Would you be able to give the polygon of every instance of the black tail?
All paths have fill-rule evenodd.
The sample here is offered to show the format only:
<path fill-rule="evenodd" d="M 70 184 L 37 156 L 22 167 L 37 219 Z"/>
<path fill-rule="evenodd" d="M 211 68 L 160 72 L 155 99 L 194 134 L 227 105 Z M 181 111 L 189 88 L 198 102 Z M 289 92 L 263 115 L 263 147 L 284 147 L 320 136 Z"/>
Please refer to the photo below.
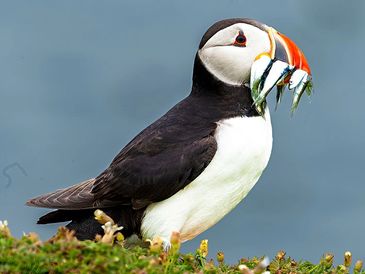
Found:
<path fill-rule="evenodd" d="M 76 232 L 76 237 L 80 240 L 93 240 L 97 234 L 102 235 L 103 231 L 101 224 L 96 221 L 94 217 L 94 209 L 86 209 L 82 210 L 57 210 L 49 213 L 43 216 L 38 220 L 37 224 L 44 224 L 62 222 L 71 221 L 66 227 Z M 113 219 L 119 226 L 123 226 L 122 234 L 126 237 L 136 234 L 140 237 L 140 228 L 145 208 L 136 211 L 129 206 L 119 206 L 121 207 L 106 208 L 102 210 Z"/>

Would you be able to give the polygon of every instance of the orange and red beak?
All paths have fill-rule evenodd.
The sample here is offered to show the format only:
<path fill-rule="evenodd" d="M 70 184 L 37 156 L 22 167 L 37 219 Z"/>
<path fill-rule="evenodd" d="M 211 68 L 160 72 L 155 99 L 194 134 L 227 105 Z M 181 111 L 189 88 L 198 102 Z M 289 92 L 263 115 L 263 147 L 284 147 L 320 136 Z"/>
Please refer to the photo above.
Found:
<path fill-rule="evenodd" d="M 294 96 L 292 106 L 292 111 L 296 110 L 300 99 L 305 90 L 309 96 L 312 88 L 311 76 L 311 72 L 307 61 L 303 53 L 293 41 L 286 36 L 278 32 L 274 29 L 265 25 L 264 28 L 267 32 L 270 40 L 270 52 L 264 52 L 257 56 L 255 61 L 252 66 L 251 71 L 251 78 L 250 82 L 251 92 L 257 111 L 263 115 L 267 96 L 274 86 L 277 86 L 277 104 L 280 103 L 281 97 L 286 86 L 293 91 Z"/>
<path fill-rule="evenodd" d="M 279 33 L 274 28 L 269 28 L 268 32 L 270 40 L 271 46 L 271 58 L 283 61 L 296 68 L 296 69 L 300 69 L 306 71 L 310 76 L 311 74 L 310 68 L 306 59 L 303 53 L 299 47 L 289 38 L 283 34 Z"/>

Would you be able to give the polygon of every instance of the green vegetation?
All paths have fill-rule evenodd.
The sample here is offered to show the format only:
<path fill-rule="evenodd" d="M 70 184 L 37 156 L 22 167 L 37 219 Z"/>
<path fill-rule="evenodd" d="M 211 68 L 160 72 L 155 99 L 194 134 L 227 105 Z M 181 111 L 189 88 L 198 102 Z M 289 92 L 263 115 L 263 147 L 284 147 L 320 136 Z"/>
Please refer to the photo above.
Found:
<path fill-rule="evenodd" d="M 149 248 L 136 247 L 126 249 L 123 245 L 123 238 L 120 233 L 112 237 L 99 237 L 94 241 L 79 241 L 74 237 L 73 232 L 63 228 L 59 229 L 57 235 L 48 241 L 42 242 L 35 233 L 30 233 L 19 239 L 12 237 L 7 224 L 0 222 L 0 273 L 134 273 L 138 274 L 147 273 L 260 273 L 267 271 L 274 273 L 365 273 L 362 269 L 362 262 L 359 261 L 352 265 L 351 260 L 351 253 L 346 252 L 343 265 L 333 266 L 333 255 L 325 254 L 318 264 L 302 261 L 297 262 L 290 258 L 285 256 L 285 252 L 279 251 L 273 261 L 267 263 L 262 258 L 242 259 L 235 265 L 227 265 L 224 260 L 224 255 L 221 251 L 216 255 L 216 260 L 207 260 L 208 250 L 208 240 L 203 241 L 195 254 L 179 254 L 179 234 L 174 234 L 171 239 L 172 246 L 168 254 L 162 251 L 162 242 L 158 239 L 151 241 Z M 108 229 L 108 225 L 104 224 L 105 229 Z"/>

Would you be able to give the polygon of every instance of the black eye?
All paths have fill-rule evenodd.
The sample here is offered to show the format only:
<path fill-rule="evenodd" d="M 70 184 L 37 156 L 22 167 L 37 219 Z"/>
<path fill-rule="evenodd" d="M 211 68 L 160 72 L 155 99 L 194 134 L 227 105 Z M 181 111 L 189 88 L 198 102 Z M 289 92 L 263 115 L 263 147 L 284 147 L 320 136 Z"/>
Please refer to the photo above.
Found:
<path fill-rule="evenodd" d="M 246 42 L 246 40 L 245 36 L 240 35 L 236 37 L 236 42 L 241 44 L 242 43 Z"/>
<path fill-rule="evenodd" d="M 234 45 L 237 46 L 242 46 L 242 47 L 246 46 L 246 40 L 247 40 L 244 34 L 240 32 L 237 36 L 235 40 L 235 41 Z"/>

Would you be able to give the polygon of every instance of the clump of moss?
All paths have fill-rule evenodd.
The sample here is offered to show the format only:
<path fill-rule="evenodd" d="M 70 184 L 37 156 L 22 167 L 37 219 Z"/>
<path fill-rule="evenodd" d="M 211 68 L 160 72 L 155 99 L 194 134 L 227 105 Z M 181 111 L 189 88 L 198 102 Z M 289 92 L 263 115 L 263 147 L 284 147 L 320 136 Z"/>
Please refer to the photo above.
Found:
<path fill-rule="evenodd" d="M 243 258 L 235 265 L 226 265 L 223 251 L 217 253 L 216 261 L 207 259 L 208 253 L 208 241 L 204 239 L 195 253 L 183 254 L 179 252 L 180 246 L 179 233 L 173 234 L 171 240 L 172 245 L 168 253 L 163 250 L 162 243 L 158 238 L 151 241 L 149 248 L 135 247 L 128 249 L 123 246 L 123 237 L 117 232 L 115 237 L 100 237 L 93 241 L 78 241 L 74 236 L 73 232 L 61 227 L 56 235 L 48 241 L 41 241 L 36 233 L 30 233 L 19 239 L 12 237 L 6 222 L 0 222 L 0 273 L 134 273 L 138 274 L 147 273 L 244 273 L 248 274 L 259 273 L 350 273 L 352 257 L 350 252 L 345 253 L 344 264 L 337 266 L 333 266 L 333 255 L 325 254 L 318 264 L 302 261 L 297 262 L 286 256 L 285 252 L 280 251 L 270 263 L 267 259 L 254 257 L 250 259 Z M 353 273 L 360 273 L 365 274 L 361 261 L 357 261 L 352 269 Z M 105 228 L 110 230 L 112 224 L 106 225 L 111 220 L 106 219 Z"/>

